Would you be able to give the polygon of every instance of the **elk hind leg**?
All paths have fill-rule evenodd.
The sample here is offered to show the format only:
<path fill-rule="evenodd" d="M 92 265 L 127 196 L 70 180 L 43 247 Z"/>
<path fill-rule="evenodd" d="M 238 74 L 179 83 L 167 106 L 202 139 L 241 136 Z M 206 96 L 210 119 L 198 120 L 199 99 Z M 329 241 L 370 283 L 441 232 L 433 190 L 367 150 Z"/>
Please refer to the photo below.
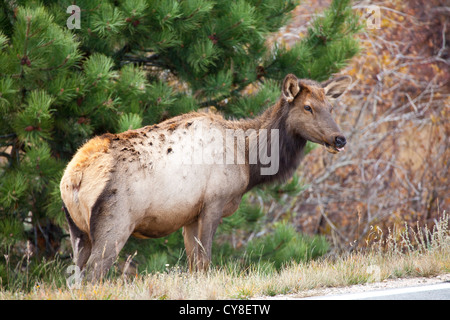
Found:
<path fill-rule="evenodd" d="M 69 226 L 69 230 L 71 242 L 73 250 L 73 258 L 75 263 L 82 271 L 91 254 L 91 242 L 88 234 L 79 229 L 72 219 L 65 205 L 63 207 Z"/>
<path fill-rule="evenodd" d="M 88 280 L 94 281 L 99 279 L 104 276 L 116 260 L 121 250 L 132 233 L 133 229 L 126 215 L 122 213 L 127 211 L 119 206 L 110 208 L 106 205 L 105 208 L 101 208 L 97 211 L 93 211 L 91 217 L 91 231 L 92 247 L 91 254 L 87 262 L 86 267 L 88 275 L 87 276 Z"/>

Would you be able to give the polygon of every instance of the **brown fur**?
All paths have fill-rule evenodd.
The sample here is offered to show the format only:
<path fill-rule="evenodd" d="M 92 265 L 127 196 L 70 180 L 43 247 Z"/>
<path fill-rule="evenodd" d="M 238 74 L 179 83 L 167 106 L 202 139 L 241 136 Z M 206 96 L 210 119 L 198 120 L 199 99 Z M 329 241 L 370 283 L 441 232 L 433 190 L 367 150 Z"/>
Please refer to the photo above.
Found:
<path fill-rule="evenodd" d="M 259 184 L 285 180 L 291 176 L 299 164 L 307 140 L 323 144 L 332 152 L 340 151 L 335 142 L 336 137 L 341 137 L 339 129 L 330 116 L 331 106 L 326 97 L 337 97 L 348 84 L 348 78 L 341 78 L 322 84 L 309 80 L 300 80 L 289 74 L 284 80 L 281 97 L 277 103 L 257 118 L 235 121 L 227 120 L 218 114 L 193 112 L 169 119 L 159 124 L 117 134 L 107 134 L 94 138 L 81 147 L 67 167 L 60 185 L 61 195 L 65 205 L 75 257 L 80 268 L 87 266 L 91 278 L 98 278 L 112 263 L 130 235 L 142 238 L 165 236 L 183 227 L 183 235 L 191 269 L 206 269 L 211 255 L 212 238 L 221 219 L 234 213 L 237 209 L 244 193 Z M 214 151 L 220 141 L 215 140 L 214 132 L 224 134 L 227 129 L 247 131 L 252 128 L 256 133 L 247 136 L 245 146 L 233 145 L 234 150 L 241 149 L 248 157 L 250 146 L 260 148 L 258 136 L 260 129 L 277 129 L 279 133 L 279 171 L 272 175 L 262 175 L 261 170 L 264 166 L 260 162 L 236 164 L 197 164 L 181 165 L 178 161 L 200 146 L 204 152 Z M 268 155 L 274 151 L 269 138 L 267 146 Z M 311 111 L 305 110 L 305 105 L 311 106 Z"/>

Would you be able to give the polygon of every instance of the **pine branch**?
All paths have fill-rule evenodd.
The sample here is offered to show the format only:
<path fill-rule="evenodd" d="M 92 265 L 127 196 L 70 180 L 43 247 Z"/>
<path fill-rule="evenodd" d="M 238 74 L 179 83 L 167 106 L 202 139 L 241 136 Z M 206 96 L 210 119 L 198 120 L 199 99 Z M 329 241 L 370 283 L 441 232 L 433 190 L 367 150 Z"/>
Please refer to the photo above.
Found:
<path fill-rule="evenodd" d="M 12 159 L 10 154 L 9 154 L 5 152 L 0 152 L 0 157 L 4 157 L 8 159 L 9 162 L 11 159 Z"/>
<path fill-rule="evenodd" d="M 0 138 L 1 139 L 15 138 L 17 136 L 16 133 L 9 133 L 11 134 L 1 135 Z"/>
<path fill-rule="evenodd" d="M 24 64 L 30 65 L 29 59 L 27 55 L 27 50 L 29 38 L 29 36 L 31 25 L 31 17 L 27 16 L 27 26 L 24 45 L 23 55 L 21 59 L 21 68 L 20 77 L 23 78 L 24 76 Z"/>
<path fill-rule="evenodd" d="M 148 57 L 126 56 L 122 61 L 123 64 L 131 63 L 135 63 L 135 64 L 148 66 L 157 67 L 163 69 L 173 69 L 173 67 L 167 64 L 161 60 L 158 58 L 160 58 L 159 54 L 155 54 L 153 55 L 149 57 Z"/>
<path fill-rule="evenodd" d="M 220 102 L 228 98 L 236 96 L 239 96 L 241 91 L 250 84 L 254 82 L 250 80 L 247 81 L 240 84 L 238 88 L 237 88 L 233 90 L 228 94 L 222 96 L 213 100 L 208 100 L 203 102 L 198 105 L 201 107 L 205 107 L 213 105 L 217 107 Z M 261 78 L 257 80 L 261 83 L 263 83 L 263 82 L 262 78 Z"/>
<path fill-rule="evenodd" d="M 40 68 L 37 70 L 42 71 L 51 71 L 56 70 L 62 67 L 67 63 L 70 58 L 70 55 L 68 55 L 63 62 L 59 65 L 54 67 L 44 68 Z"/>

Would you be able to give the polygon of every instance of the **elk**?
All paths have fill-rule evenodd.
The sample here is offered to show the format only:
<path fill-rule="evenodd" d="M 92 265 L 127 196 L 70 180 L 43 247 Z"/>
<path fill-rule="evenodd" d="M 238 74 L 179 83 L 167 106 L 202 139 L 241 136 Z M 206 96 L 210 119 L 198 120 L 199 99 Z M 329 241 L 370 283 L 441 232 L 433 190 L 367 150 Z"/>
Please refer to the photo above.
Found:
<path fill-rule="evenodd" d="M 152 238 L 163 237 L 183 227 L 184 242 L 190 270 L 206 270 L 209 266 L 213 236 L 222 218 L 229 216 L 237 210 L 243 195 L 255 186 L 267 183 L 281 182 L 292 176 L 302 158 L 303 150 L 307 140 L 323 145 L 330 153 L 337 153 L 343 150 L 346 140 L 331 115 L 332 101 L 340 96 L 351 82 L 350 76 L 343 76 L 320 83 L 290 74 L 283 79 L 280 97 L 276 103 L 254 119 L 228 120 L 217 114 L 192 112 L 169 119 L 161 123 L 117 134 L 106 133 L 90 140 L 79 149 L 67 166 L 60 184 L 60 190 L 68 223 L 75 261 L 78 267 L 88 274 L 89 279 L 98 279 L 110 268 L 130 235 L 140 238 Z M 244 133 L 242 143 L 233 143 L 241 137 L 237 134 L 231 136 L 233 142 L 224 144 L 226 135 L 237 132 Z M 207 156 L 214 161 L 196 161 L 198 154 Z M 272 172 L 262 170 L 269 168 L 268 159 L 275 163 Z M 243 155 L 244 161 L 236 161 Z"/>

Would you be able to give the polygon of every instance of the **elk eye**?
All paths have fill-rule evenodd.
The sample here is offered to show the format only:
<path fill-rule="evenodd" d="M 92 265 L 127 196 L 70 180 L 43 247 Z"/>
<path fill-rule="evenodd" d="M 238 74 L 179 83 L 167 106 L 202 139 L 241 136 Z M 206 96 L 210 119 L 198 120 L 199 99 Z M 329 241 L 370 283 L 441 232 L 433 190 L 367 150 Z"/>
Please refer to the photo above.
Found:
<path fill-rule="evenodd" d="M 304 108 L 306 110 L 312 113 L 312 109 L 309 105 L 305 105 Z"/>

